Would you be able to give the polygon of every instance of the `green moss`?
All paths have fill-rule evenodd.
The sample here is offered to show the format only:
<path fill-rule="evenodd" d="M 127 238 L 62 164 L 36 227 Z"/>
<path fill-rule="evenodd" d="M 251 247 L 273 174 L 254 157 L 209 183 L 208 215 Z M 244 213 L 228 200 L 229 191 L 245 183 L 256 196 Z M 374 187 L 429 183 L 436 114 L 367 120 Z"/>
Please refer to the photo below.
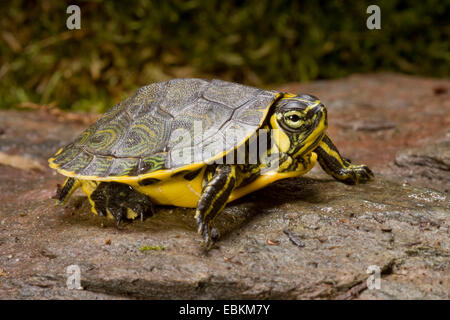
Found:
<path fill-rule="evenodd" d="M 0 24 L 0 108 L 13 107 L 22 102 L 53 104 L 65 109 L 92 111 L 104 111 L 143 85 L 176 77 L 215 77 L 260 86 L 289 82 L 342 77 L 357 72 L 392 71 L 436 77 L 448 77 L 450 73 L 450 27 L 448 21 L 450 6 L 448 1 L 381 0 L 376 2 L 381 8 L 381 30 L 366 29 L 366 7 L 374 1 L 310 1 L 302 3 L 277 0 L 221 1 L 200 0 L 180 1 L 76 1 L 81 9 L 81 29 L 71 31 L 66 28 L 66 8 L 72 1 L 17 1 L 0 2 L 2 17 Z"/>
<path fill-rule="evenodd" d="M 165 247 L 160 245 L 155 245 L 157 246 L 142 246 L 138 249 L 142 252 L 149 251 L 161 251 L 165 250 Z"/>

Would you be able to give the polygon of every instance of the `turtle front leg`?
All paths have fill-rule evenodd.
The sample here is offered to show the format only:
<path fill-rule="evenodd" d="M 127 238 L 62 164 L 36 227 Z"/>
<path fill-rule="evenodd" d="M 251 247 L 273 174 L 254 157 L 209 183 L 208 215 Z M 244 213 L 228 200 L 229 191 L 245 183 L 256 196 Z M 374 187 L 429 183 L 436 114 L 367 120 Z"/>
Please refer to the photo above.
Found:
<path fill-rule="evenodd" d="M 210 179 L 203 188 L 201 196 L 198 202 L 197 208 L 195 216 L 198 226 L 198 233 L 202 235 L 204 240 L 203 243 L 206 249 L 210 249 L 219 236 L 219 234 L 213 223 L 214 220 L 221 212 L 225 206 L 236 184 L 236 167 L 233 165 L 219 165 Z"/>
<path fill-rule="evenodd" d="M 366 182 L 374 177 L 373 172 L 365 165 L 355 165 L 351 164 L 350 160 L 343 158 L 340 154 L 338 150 L 329 137 L 326 135 L 314 151 L 318 156 L 319 163 L 326 172 L 337 180 L 344 183 L 353 185 L 354 184 Z"/>
<path fill-rule="evenodd" d="M 90 196 L 90 198 L 94 204 L 95 211 L 100 215 L 105 216 L 109 214 L 117 220 L 117 226 L 125 218 L 133 219 L 139 215 L 142 221 L 144 214 L 149 210 L 153 211 L 153 206 L 150 198 L 147 196 L 136 191 L 130 186 L 126 184 L 114 182 L 101 182 Z"/>

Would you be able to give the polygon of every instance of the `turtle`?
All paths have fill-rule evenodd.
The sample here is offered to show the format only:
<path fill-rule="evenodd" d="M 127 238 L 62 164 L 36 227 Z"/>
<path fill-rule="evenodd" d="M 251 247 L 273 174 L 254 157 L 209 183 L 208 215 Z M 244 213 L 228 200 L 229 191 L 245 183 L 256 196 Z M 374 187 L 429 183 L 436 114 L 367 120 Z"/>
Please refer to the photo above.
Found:
<path fill-rule="evenodd" d="M 88 199 L 93 213 L 115 219 L 118 225 L 122 221 L 144 216 L 153 211 L 154 205 L 169 205 L 196 209 L 195 218 L 203 246 L 210 248 L 220 236 L 213 222 L 228 203 L 279 180 L 304 175 L 318 162 L 325 172 L 344 184 L 356 184 L 373 179 L 373 172 L 365 165 L 357 165 L 342 156 L 327 134 L 327 109 L 317 97 L 309 94 L 295 94 L 257 88 L 224 80 L 187 78 L 149 84 L 137 90 L 133 95 L 110 109 L 96 122 L 84 131 L 71 143 L 59 149 L 49 160 L 49 166 L 67 178 L 57 192 L 58 203 L 64 205 L 76 189 L 81 187 Z"/>

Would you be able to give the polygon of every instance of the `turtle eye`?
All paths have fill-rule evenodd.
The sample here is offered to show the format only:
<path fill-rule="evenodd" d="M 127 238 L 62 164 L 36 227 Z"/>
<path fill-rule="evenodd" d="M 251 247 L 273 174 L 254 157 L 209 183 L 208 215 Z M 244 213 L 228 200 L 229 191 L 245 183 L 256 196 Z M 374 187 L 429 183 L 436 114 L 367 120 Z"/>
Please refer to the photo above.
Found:
<path fill-rule="evenodd" d="M 284 114 L 284 122 L 290 127 L 294 129 L 296 129 L 300 127 L 303 123 L 302 117 L 302 113 L 299 111 L 289 111 Z"/>

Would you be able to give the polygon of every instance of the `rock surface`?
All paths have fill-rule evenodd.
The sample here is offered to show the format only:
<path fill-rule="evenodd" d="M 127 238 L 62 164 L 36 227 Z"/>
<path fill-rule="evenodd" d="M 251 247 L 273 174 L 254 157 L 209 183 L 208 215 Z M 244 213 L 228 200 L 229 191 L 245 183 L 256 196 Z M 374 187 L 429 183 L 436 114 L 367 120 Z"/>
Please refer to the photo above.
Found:
<path fill-rule="evenodd" d="M 334 299 L 450 299 L 450 203 L 449 199 L 450 81 L 386 74 L 374 75 L 357 75 L 344 79 L 283 86 L 280 90 L 310 93 L 320 97 L 329 108 L 330 134 L 344 155 L 356 163 L 367 163 L 377 175 L 374 181 L 363 185 L 349 186 L 333 181 L 317 167 L 305 177 L 282 181 L 230 204 L 217 222 L 223 236 L 215 248 L 206 253 L 201 249 L 192 209 L 160 207 L 154 215 L 143 222 L 135 221 L 116 227 L 114 222 L 91 214 L 85 197 L 78 192 L 64 208 L 55 206 L 52 197 L 64 178 L 46 167 L 46 159 L 61 146 L 68 143 L 87 126 L 84 117 L 70 117 L 45 111 L 0 111 L 0 152 L 12 156 L 20 156 L 34 164 L 33 168 L 0 164 L 0 299 L 75 299 L 172 298 L 203 299 L 207 298 Z M 68 290 L 66 283 L 68 275 L 65 269 L 72 264 L 80 267 L 82 290 Z M 381 272 L 381 288 L 369 289 L 365 282 L 370 276 L 366 269 L 375 265 Z M 161 250 L 139 250 L 146 246 Z"/>

